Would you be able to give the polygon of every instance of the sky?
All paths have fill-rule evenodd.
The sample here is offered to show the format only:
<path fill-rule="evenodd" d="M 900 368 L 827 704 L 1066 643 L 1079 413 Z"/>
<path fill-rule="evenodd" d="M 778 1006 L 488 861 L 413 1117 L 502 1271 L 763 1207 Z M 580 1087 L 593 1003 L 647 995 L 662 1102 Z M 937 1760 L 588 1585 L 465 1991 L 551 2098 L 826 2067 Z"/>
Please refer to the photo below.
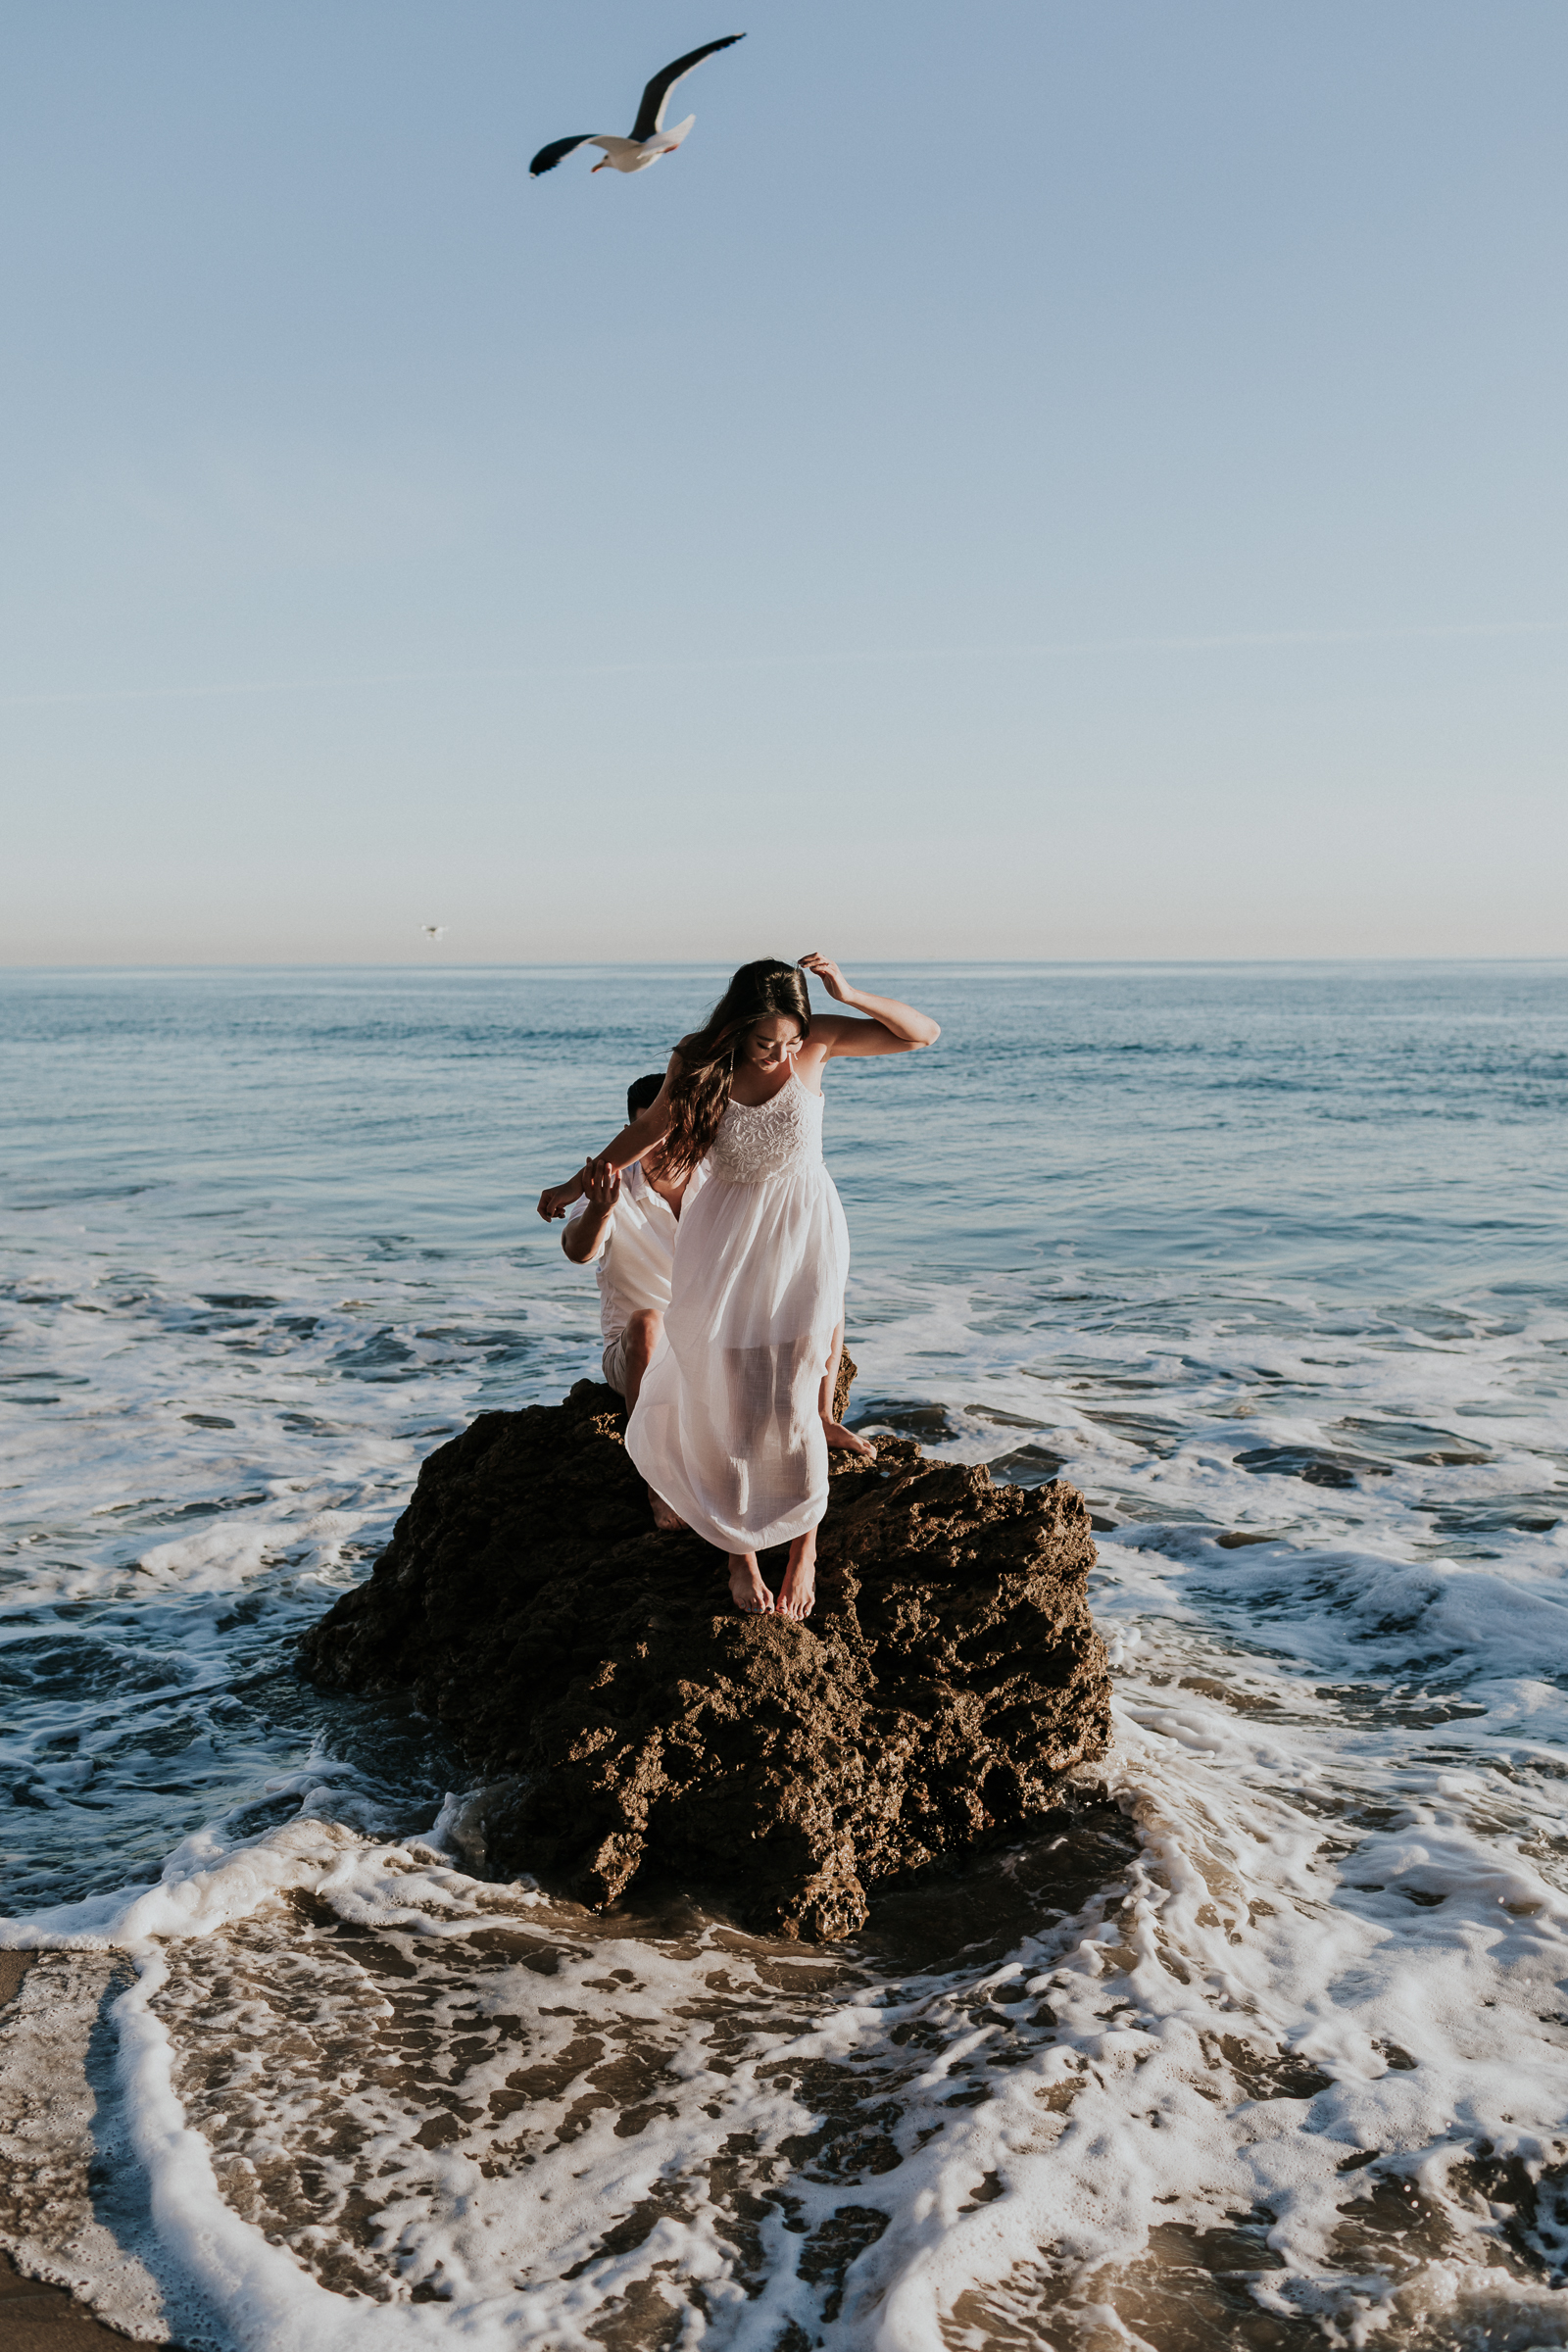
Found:
<path fill-rule="evenodd" d="M 727 959 L 819 949 L 841 959 L 1568 955 L 1568 489 L 1564 462 L 1567 12 L 1558 0 L 635 0 L 546 8 L 526 0 L 6 0 L 0 128 L 0 960 L 12 964 L 379 963 Z M 591 152 L 531 182 L 534 149 L 583 127 L 628 131 L 647 75 L 697 42 L 745 30 L 675 94 L 698 123 L 681 154 L 633 178 L 590 173 Z"/>

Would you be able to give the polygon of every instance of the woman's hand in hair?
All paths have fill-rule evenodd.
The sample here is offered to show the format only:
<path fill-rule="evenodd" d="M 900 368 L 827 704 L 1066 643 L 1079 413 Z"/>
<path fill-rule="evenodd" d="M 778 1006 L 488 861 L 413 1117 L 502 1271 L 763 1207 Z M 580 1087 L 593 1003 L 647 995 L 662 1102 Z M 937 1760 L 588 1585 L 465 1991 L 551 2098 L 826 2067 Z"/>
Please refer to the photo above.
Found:
<path fill-rule="evenodd" d="M 831 996 L 854 1010 L 868 1016 L 865 1021 L 850 1021 L 831 1014 L 814 1020 L 809 1039 L 813 1049 L 820 1043 L 829 1058 L 842 1055 L 859 1056 L 915 1050 L 935 1043 L 941 1034 L 937 1022 L 898 1000 L 883 998 L 853 986 L 831 959 L 815 952 L 800 958 L 800 968 L 815 976 Z"/>
<path fill-rule="evenodd" d="M 851 1002 L 851 988 L 836 963 L 821 954 L 813 952 L 799 958 L 800 968 L 816 976 L 830 996 L 841 1002 Z"/>

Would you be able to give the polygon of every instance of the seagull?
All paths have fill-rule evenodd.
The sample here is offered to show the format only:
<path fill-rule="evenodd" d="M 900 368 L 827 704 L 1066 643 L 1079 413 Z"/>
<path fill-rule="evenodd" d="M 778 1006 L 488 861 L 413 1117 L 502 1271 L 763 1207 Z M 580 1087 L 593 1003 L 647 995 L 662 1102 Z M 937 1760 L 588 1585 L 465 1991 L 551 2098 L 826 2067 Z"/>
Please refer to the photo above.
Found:
<path fill-rule="evenodd" d="M 445 936 L 448 927 L 444 925 L 423 924 L 420 929 L 426 938 L 436 942 Z"/>
<path fill-rule="evenodd" d="M 537 177 L 554 169 L 562 160 L 583 144 L 595 144 L 604 150 L 604 160 L 592 168 L 595 172 L 609 167 L 626 174 L 646 168 L 680 146 L 696 121 L 692 115 L 666 133 L 662 124 L 671 89 L 706 58 L 744 39 L 745 34 L 720 37 L 679 58 L 654 75 L 645 88 L 635 123 L 628 138 L 610 134 L 580 134 L 556 141 L 541 149 L 530 162 L 530 175 Z"/>

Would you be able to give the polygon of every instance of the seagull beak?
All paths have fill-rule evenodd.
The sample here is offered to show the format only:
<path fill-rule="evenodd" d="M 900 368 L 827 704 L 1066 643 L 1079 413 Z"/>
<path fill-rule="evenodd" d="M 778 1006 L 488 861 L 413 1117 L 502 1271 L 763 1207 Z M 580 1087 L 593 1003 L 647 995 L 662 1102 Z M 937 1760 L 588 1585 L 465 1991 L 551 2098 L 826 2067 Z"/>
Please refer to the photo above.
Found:
<path fill-rule="evenodd" d="M 609 167 L 610 159 L 607 157 L 597 165 L 591 168 L 591 172 L 590 176 L 600 171 Z"/>

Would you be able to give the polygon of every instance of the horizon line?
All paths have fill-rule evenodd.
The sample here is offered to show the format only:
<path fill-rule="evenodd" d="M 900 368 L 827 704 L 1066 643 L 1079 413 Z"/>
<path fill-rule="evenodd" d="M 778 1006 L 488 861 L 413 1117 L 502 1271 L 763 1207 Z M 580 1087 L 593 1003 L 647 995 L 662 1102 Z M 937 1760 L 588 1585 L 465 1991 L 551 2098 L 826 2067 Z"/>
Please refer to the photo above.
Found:
<path fill-rule="evenodd" d="M 132 976 L 266 973 L 539 973 L 729 971 L 735 967 L 730 957 L 527 960 L 496 959 L 464 963 L 407 960 L 163 962 L 159 963 L 0 962 L 0 976 L 32 974 Z M 1568 947 L 1559 954 L 1534 955 L 1361 955 L 1228 956 L 1223 954 L 1134 957 L 1121 956 L 1059 957 L 962 956 L 936 958 L 880 955 L 851 957 L 861 968 L 1024 970 L 1245 968 L 1443 966 L 1543 967 L 1568 963 Z"/>
<path fill-rule="evenodd" d="M 1106 653 L 1151 652 L 1195 653 L 1381 644 L 1472 641 L 1555 634 L 1568 630 L 1568 619 L 1448 623 L 1369 628 L 1294 629 L 1050 640 L 1032 645 L 958 646 L 641 659 L 616 662 L 546 662 L 466 669 L 390 670 L 314 679 L 235 681 L 202 685 L 90 688 L 0 695 L 0 710 L 104 703 L 184 701 L 349 691 L 369 686 L 494 683 L 538 678 L 698 673 L 791 667 L 819 667 L 955 662 L 1042 661 Z"/>

